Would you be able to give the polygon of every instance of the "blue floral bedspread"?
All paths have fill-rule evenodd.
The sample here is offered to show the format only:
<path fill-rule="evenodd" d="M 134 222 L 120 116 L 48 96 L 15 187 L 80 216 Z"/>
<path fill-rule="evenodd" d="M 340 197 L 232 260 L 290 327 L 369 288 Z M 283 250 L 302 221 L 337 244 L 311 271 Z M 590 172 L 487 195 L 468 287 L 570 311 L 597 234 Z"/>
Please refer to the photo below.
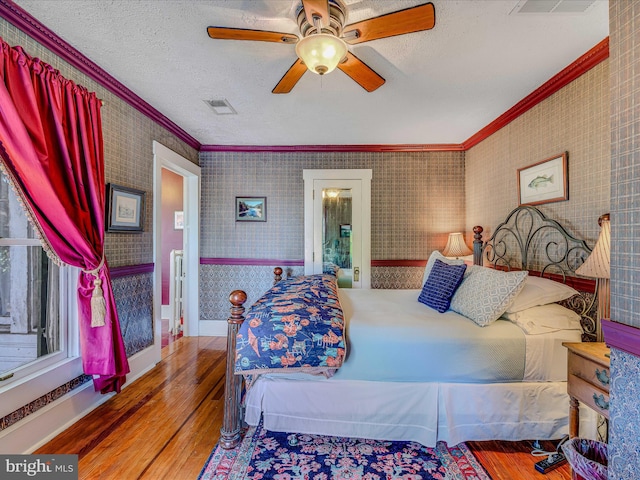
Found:
<path fill-rule="evenodd" d="M 346 352 L 344 334 L 344 315 L 339 301 L 336 277 L 331 275 L 320 274 L 297 277 L 280 281 L 264 294 L 249 310 L 237 336 L 235 374 L 252 374 L 286 372 L 300 372 L 330 376 L 341 366 Z"/>

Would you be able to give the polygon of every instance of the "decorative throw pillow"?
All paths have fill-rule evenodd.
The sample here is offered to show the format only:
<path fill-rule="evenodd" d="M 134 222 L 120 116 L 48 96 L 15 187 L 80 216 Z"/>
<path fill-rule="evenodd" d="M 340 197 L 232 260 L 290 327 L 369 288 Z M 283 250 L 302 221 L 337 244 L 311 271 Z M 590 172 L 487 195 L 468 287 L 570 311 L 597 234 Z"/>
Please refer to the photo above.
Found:
<path fill-rule="evenodd" d="M 580 318 L 579 314 L 567 308 L 555 303 L 551 303 L 546 305 L 536 306 L 523 310 L 511 313 L 505 312 L 502 317 L 507 319 L 518 325 L 525 333 L 531 335 L 540 334 L 564 330 L 581 330 Z"/>
<path fill-rule="evenodd" d="M 467 265 L 449 265 L 437 259 L 436 259 L 427 279 L 418 298 L 418 301 L 442 313 L 448 310 L 450 305 L 451 300 L 456 290 L 462 282 Z"/>
<path fill-rule="evenodd" d="M 461 265 L 465 264 L 464 260 L 458 259 L 454 259 L 448 258 L 443 256 L 439 251 L 435 250 L 431 254 L 425 267 L 422 281 L 422 285 L 425 284 L 429 276 L 431 270 L 436 260 L 439 260 L 444 263 L 450 265 Z"/>
<path fill-rule="evenodd" d="M 579 293 L 570 286 L 545 278 L 531 275 L 526 278 L 523 288 L 506 311 L 508 313 L 518 312 L 536 306 L 545 305 L 561 301 L 571 297 Z"/>
<path fill-rule="evenodd" d="M 452 298 L 450 308 L 458 313 L 471 319 L 480 326 L 486 326 L 498 319 L 504 312 L 524 286 L 524 282 L 528 275 L 527 271 L 506 272 L 484 267 L 479 267 L 471 270 L 469 274 L 464 280 Z"/>

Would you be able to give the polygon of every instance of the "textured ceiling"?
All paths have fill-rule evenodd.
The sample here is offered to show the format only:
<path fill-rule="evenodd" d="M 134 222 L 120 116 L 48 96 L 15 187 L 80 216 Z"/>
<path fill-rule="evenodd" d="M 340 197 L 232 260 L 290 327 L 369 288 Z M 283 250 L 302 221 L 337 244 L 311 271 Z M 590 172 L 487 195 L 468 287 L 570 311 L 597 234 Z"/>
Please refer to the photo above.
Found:
<path fill-rule="evenodd" d="M 298 34 L 295 16 L 299 0 L 16 0 L 17 4 L 204 145 L 325 145 L 432 144 L 462 143 L 608 36 L 608 0 L 597 0 L 581 13 L 512 13 L 524 0 L 433 0 L 437 23 L 432 30 L 372 41 L 349 47 L 351 51 L 386 80 L 386 84 L 370 94 L 339 70 L 322 77 L 307 72 L 288 95 L 273 95 L 271 91 L 296 58 L 293 45 L 259 42 L 209 39 L 206 29 L 209 25 L 277 31 Z M 425 0 L 344 0 L 348 10 L 347 24 L 425 3 Z M 205 100 L 227 99 L 238 115 L 216 115 Z M 585 3 L 580 0 L 564 0 L 565 4 Z"/>

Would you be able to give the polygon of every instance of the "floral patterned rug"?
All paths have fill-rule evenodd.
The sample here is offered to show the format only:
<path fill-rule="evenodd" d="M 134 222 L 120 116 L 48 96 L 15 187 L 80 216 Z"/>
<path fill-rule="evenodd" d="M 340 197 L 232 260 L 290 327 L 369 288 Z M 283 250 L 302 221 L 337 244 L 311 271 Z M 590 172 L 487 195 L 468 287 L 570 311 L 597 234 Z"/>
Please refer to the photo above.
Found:
<path fill-rule="evenodd" d="M 248 429 L 240 445 L 234 449 L 226 450 L 217 445 L 207 461 L 198 478 L 204 480 L 274 479 L 279 480 L 389 480 L 393 479 L 414 480 L 422 479 L 451 480 L 492 480 L 464 442 L 452 448 L 440 441 L 435 448 L 428 448 L 414 442 L 383 441 L 301 434 L 270 432 L 260 427 L 253 427 Z"/>

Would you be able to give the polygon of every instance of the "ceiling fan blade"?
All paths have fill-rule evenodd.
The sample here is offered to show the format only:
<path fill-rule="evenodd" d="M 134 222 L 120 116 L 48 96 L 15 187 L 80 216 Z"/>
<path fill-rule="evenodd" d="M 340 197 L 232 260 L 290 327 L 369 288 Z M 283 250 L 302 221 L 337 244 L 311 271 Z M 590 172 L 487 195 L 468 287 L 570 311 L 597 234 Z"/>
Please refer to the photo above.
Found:
<path fill-rule="evenodd" d="M 320 17 L 321 27 L 325 27 L 330 24 L 329 5 L 328 0 L 302 0 L 302 4 L 304 8 L 305 14 L 307 21 L 310 25 L 315 26 L 314 17 Z"/>
<path fill-rule="evenodd" d="M 296 35 L 285 33 L 236 28 L 216 27 L 211 26 L 206 29 L 210 37 L 215 39 L 236 40 L 246 40 L 272 42 L 293 44 L 297 43 L 299 39 Z"/>
<path fill-rule="evenodd" d="M 433 3 L 428 3 L 418 6 L 398 11 L 352 24 L 344 27 L 343 34 L 343 39 L 350 44 L 356 44 L 372 40 L 426 30 L 433 28 L 435 24 L 435 9 Z"/>
<path fill-rule="evenodd" d="M 350 77 L 366 90 L 370 92 L 374 91 L 385 83 L 385 79 L 383 78 L 363 62 L 350 52 L 348 52 L 347 55 L 346 60 L 338 65 L 338 68 Z"/>
<path fill-rule="evenodd" d="M 276 86 L 272 91 L 272 93 L 277 94 L 284 94 L 289 93 L 296 84 L 307 70 L 306 65 L 298 58 L 296 61 L 284 75 Z"/>

